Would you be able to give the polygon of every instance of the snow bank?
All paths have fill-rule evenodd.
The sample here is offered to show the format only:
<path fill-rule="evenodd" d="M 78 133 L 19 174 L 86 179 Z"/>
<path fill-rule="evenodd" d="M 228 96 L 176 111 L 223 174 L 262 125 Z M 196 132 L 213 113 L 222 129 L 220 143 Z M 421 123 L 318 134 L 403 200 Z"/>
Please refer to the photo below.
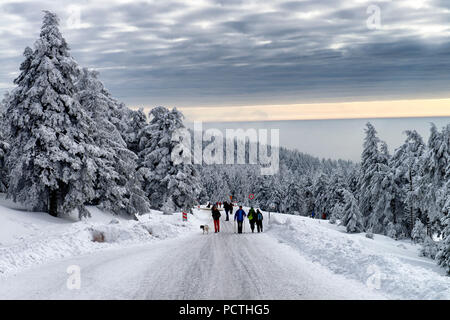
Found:
<path fill-rule="evenodd" d="M 366 283 L 368 290 L 378 290 L 394 299 L 450 299 L 450 277 L 445 276 L 444 270 L 436 266 L 434 261 L 426 258 L 419 257 L 419 251 L 420 247 L 407 241 L 397 241 L 381 235 L 374 235 L 374 239 L 366 238 L 364 233 L 358 234 L 347 234 L 343 227 L 330 224 L 326 221 L 316 220 L 304 217 L 273 214 L 268 229 L 269 234 L 284 243 L 294 248 L 311 260 L 325 266 L 337 274 Z"/>
<path fill-rule="evenodd" d="M 160 212 L 155 211 L 139 217 L 139 221 L 129 220 L 122 217 L 114 217 L 94 207 L 89 208 L 92 218 L 81 221 L 54 218 L 45 213 L 30 212 L 11 206 L 5 199 L 0 199 L 0 276 L 18 272 L 26 268 L 56 260 L 107 249 L 140 244 L 148 242 L 177 237 L 193 230 L 197 231 L 199 223 L 195 216 L 189 215 L 189 221 L 183 223 L 181 213 L 170 215 L 164 215 Z"/>

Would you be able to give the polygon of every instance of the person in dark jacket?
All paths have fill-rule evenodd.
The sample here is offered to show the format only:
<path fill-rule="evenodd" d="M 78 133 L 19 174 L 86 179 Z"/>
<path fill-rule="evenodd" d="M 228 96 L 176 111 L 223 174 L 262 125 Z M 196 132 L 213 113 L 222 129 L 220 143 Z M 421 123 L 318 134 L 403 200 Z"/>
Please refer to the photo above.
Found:
<path fill-rule="evenodd" d="M 229 221 L 229 205 L 227 201 L 224 201 L 223 206 L 224 209 L 226 214 L 226 221 Z"/>
<path fill-rule="evenodd" d="M 212 208 L 212 215 L 214 222 L 215 233 L 218 233 L 220 230 L 220 219 L 221 215 L 220 212 L 215 205 Z"/>
<path fill-rule="evenodd" d="M 256 220 L 257 232 L 263 232 L 263 216 L 260 210 L 258 209 L 257 208 L 256 215 Z"/>
<path fill-rule="evenodd" d="M 234 218 L 235 221 L 237 221 L 238 231 L 238 233 L 242 233 L 242 229 L 245 216 L 246 218 L 246 214 L 245 212 L 242 208 L 240 205 L 239 210 L 236 211 Z"/>
<path fill-rule="evenodd" d="M 253 234 L 255 226 L 256 220 L 256 213 L 253 207 L 251 207 L 248 214 L 248 220 L 249 218 L 250 227 Z"/>

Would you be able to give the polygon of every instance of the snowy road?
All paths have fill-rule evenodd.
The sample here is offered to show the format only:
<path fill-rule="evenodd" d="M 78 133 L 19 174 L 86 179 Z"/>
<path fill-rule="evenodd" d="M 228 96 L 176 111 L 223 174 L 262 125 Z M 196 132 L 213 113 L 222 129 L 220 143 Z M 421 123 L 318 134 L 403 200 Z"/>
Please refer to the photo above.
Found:
<path fill-rule="evenodd" d="M 247 223 L 245 234 L 235 234 L 232 221 L 221 221 L 221 233 L 216 234 L 202 235 L 200 229 L 198 233 L 185 235 L 178 238 L 139 246 L 104 251 L 64 260 L 34 268 L 0 281 L 0 299 L 383 299 L 383 296 L 371 291 L 362 284 L 335 274 L 318 264 L 308 260 L 293 249 L 266 234 L 251 234 Z M 69 276 L 66 271 L 70 265 L 78 265 L 81 269 L 81 288 L 77 290 L 68 290 L 66 283 Z M 209 212 L 204 211 L 197 214 L 212 227 L 213 223 L 209 219 Z"/>

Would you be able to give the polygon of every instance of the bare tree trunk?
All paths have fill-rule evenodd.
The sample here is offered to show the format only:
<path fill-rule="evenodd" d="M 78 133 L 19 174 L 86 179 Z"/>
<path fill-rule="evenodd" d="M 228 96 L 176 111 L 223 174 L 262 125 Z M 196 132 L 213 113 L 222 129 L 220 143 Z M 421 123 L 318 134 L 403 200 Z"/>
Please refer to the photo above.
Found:
<path fill-rule="evenodd" d="M 48 211 L 49 209 L 49 214 L 55 217 L 57 217 L 58 214 L 57 209 L 57 190 L 52 190 L 51 192 L 50 190 L 49 201 L 49 206 Z"/>

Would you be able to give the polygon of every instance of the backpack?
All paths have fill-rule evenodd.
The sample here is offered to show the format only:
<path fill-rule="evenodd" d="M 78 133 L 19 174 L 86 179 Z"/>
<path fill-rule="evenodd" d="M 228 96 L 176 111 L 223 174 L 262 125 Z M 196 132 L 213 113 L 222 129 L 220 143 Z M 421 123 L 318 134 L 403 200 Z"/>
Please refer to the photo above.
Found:
<path fill-rule="evenodd" d="M 263 216 L 262 213 L 258 213 L 257 215 L 257 219 L 258 221 L 262 221 L 263 220 Z"/>

